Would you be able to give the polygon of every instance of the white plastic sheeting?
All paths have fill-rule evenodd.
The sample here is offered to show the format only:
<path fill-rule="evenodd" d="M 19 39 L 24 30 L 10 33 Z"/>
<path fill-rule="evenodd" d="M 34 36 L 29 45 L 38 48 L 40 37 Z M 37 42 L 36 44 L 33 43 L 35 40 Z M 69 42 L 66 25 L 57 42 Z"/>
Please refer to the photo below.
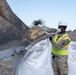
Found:
<path fill-rule="evenodd" d="M 49 40 L 50 39 L 45 39 L 47 40 L 44 40 L 36 44 L 30 49 L 29 48 L 23 59 L 19 65 L 20 66 L 16 69 L 15 74 L 16 75 L 54 75 L 53 72 L 51 61 L 51 57 L 50 59 L 51 55 L 51 44 Z"/>

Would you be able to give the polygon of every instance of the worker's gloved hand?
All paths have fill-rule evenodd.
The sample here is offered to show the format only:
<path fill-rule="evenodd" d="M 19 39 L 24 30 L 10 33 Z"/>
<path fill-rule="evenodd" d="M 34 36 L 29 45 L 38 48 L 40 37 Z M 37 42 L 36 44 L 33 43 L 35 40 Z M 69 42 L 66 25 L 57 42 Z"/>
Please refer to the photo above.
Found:
<path fill-rule="evenodd" d="M 52 41 L 52 37 L 49 37 L 50 41 Z"/>
<path fill-rule="evenodd" d="M 50 33 L 46 32 L 47 37 L 51 37 L 53 35 Z"/>

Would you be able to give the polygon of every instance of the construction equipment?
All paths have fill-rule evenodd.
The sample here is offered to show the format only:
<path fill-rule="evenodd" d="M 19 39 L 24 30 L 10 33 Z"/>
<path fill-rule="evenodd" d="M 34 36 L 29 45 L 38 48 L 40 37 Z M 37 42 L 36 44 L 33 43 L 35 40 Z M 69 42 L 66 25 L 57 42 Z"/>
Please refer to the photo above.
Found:
<path fill-rule="evenodd" d="M 44 33 L 44 30 L 35 28 L 33 29 L 31 29 L 25 24 L 14 14 L 6 1 L 7 0 L 0 0 L 0 51 L 1 51 L 14 48 L 19 47 L 21 46 L 22 47 L 18 49 L 21 49 L 29 45 L 30 44 L 34 44 L 38 42 L 40 40 L 45 36 L 47 35 Z M 34 34 L 32 34 L 32 30 L 34 32 Z M 35 32 L 33 30 L 37 30 Z M 36 34 L 37 33 L 39 34 Z"/>
<path fill-rule="evenodd" d="M 31 28 L 30 28 L 19 19 L 12 11 L 10 7 L 6 1 L 7 0 L 0 0 L 0 51 L 11 49 L 10 50 L 16 49 L 19 50 L 17 49 L 21 50 L 21 49 L 26 47 L 30 44 L 34 44 L 40 41 L 41 40 L 48 38 L 47 37 L 45 32 L 49 29 L 48 28 L 46 29 L 42 27 L 35 26 Z"/>

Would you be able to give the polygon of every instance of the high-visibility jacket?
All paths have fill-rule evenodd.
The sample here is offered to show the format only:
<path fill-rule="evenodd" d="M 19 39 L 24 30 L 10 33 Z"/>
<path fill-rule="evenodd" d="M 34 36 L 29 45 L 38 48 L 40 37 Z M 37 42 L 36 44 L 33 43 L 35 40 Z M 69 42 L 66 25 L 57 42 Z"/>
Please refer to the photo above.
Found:
<path fill-rule="evenodd" d="M 60 50 L 56 49 L 53 45 L 52 48 L 52 50 L 53 54 L 58 55 L 68 55 L 68 50 L 69 44 L 70 42 Z M 54 36 L 56 37 L 53 38 L 53 40 L 56 44 L 60 42 L 62 40 L 67 40 L 71 41 L 67 33 L 63 35 L 57 40 L 58 36 L 58 34 Z"/>

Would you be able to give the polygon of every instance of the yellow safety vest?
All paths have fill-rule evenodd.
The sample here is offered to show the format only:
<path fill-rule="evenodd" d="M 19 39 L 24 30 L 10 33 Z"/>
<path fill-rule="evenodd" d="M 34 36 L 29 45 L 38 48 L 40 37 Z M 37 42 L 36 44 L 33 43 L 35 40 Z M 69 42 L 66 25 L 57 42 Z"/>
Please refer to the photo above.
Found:
<path fill-rule="evenodd" d="M 52 50 L 53 54 L 58 55 L 68 55 L 68 50 L 69 44 L 70 42 L 60 50 L 58 50 L 53 46 L 52 45 Z M 59 35 L 55 35 L 54 39 L 52 40 L 56 43 L 60 42 L 58 41 L 69 39 L 67 40 L 71 41 L 67 33 L 62 36 L 57 40 L 58 36 Z"/>

